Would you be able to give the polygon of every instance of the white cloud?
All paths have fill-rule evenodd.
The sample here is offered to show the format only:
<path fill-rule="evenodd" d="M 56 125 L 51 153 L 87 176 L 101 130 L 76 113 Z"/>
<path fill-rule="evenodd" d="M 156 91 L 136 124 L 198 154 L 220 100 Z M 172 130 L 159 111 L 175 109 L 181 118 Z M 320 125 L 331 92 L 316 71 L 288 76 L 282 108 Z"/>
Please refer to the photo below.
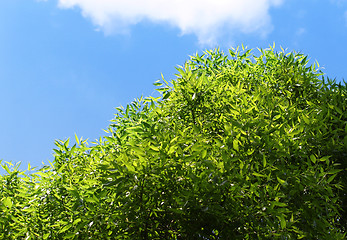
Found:
<path fill-rule="evenodd" d="M 62 8 L 72 8 L 77 7 L 81 9 L 83 16 L 91 19 L 93 23 L 103 30 L 106 34 L 115 33 L 127 33 L 132 25 L 136 24 L 144 20 L 148 20 L 154 23 L 167 23 L 172 26 L 179 28 L 182 34 L 195 34 L 198 38 L 200 43 L 205 44 L 213 43 L 226 31 L 230 32 L 239 31 L 246 33 L 256 32 L 263 35 L 271 31 L 272 27 L 269 13 L 269 9 L 273 6 L 278 6 L 285 0 L 59 0 L 59 6 Z"/>

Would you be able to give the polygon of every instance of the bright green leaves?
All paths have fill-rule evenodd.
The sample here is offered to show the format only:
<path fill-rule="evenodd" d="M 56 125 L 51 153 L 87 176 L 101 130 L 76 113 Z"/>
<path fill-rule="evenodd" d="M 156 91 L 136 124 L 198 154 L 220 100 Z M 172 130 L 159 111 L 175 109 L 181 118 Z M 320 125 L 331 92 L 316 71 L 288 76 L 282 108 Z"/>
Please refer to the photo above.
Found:
<path fill-rule="evenodd" d="M 258 177 L 267 178 L 267 176 L 256 172 L 254 172 L 251 174 Z"/>
<path fill-rule="evenodd" d="M 13 204 L 12 200 L 10 199 L 12 198 L 7 197 L 5 198 L 1 201 L 3 205 L 9 209 L 11 209 Z"/>
<path fill-rule="evenodd" d="M 149 145 L 149 148 L 156 152 L 159 152 L 159 148 L 153 145 Z"/>
<path fill-rule="evenodd" d="M 329 165 L 331 156 L 324 156 L 318 159 L 317 158 L 314 154 L 311 154 L 310 157 L 309 157 L 313 164 L 315 164 L 317 162 L 324 162 L 328 165 Z"/>
<path fill-rule="evenodd" d="M 263 168 L 265 168 L 267 164 L 266 156 L 264 154 L 263 156 Z"/>
<path fill-rule="evenodd" d="M 239 141 L 236 139 L 234 139 L 233 142 L 233 147 L 235 151 L 239 151 Z"/>
<path fill-rule="evenodd" d="M 347 119 L 346 86 L 329 79 L 319 79 L 321 73 L 314 67 L 307 66 L 307 56 L 293 52 L 289 53 L 275 51 L 274 46 L 260 51 L 257 56 L 243 46 L 232 50 L 226 56 L 220 49 L 211 50 L 192 56 L 178 71 L 177 78 L 168 83 L 163 77 L 154 83 L 160 97 L 137 98 L 125 107 L 119 107 L 104 137 L 89 146 L 86 140 L 75 136 L 75 144 L 69 147 L 69 141 L 56 141 L 55 158 L 51 165 L 36 171 L 29 165 L 27 175 L 18 171 L 18 167 L 7 164 L 1 166 L 7 172 L 0 180 L 0 239 L 44 238 L 52 239 L 224 239 L 342 239 L 345 232 L 346 180 Z"/>
<path fill-rule="evenodd" d="M 306 124 L 310 124 L 310 120 L 309 119 L 306 115 L 302 115 L 302 117 L 304 121 Z"/>
<path fill-rule="evenodd" d="M 278 182 L 281 184 L 285 184 L 287 182 L 283 180 L 278 177 L 277 178 Z"/>

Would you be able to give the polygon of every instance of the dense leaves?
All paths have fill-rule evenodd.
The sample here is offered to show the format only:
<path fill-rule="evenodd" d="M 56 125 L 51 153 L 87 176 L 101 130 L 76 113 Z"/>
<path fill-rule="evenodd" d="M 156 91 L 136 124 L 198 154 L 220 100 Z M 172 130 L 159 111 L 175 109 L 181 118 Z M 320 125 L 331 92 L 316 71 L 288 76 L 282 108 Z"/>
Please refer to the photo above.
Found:
<path fill-rule="evenodd" d="M 260 51 L 254 55 L 251 50 L 243 49 L 229 50 L 229 56 L 218 49 L 194 56 L 178 69 L 177 78 L 168 83 L 164 78 L 154 84 L 161 96 L 137 99 L 125 108 L 120 107 L 106 132 L 106 136 L 89 147 L 87 141 L 76 137 L 76 144 L 69 148 L 69 141 L 56 141 L 55 161 L 42 169 L 19 172 L 18 166 L 2 165 L 8 173 L 0 177 L 0 239 L 344 239 L 346 235 L 347 198 L 346 194 L 347 180 L 347 94 L 346 83 L 342 84 L 323 77 L 317 65 L 309 66 L 307 57 L 298 53 L 277 52 L 272 48 Z"/>

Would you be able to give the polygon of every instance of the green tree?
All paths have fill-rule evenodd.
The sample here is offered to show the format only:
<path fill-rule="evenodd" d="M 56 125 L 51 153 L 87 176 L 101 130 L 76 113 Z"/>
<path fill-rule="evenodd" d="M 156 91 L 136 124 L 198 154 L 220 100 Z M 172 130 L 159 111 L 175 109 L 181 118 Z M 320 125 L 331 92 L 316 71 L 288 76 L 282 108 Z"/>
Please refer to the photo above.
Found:
<path fill-rule="evenodd" d="M 11 171 L 5 163 L 3 167 L 9 173 L 1 177 L 0 194 L 0 239 L 149 239 L 346 239 L 347 137 L 347 94 L 346 83 L 338 83 L 323 76 L 316 64 L 309 66 L 306 55 L 295 53 L 276 52 L 274 48 L 262 50 L 255 56 L 251 50 L 241 49 L 229 50 L 229 56 L 218 49 L 194 56 L 178 69 L 177 78 L 168 83 L 165 79 L 155 82 L 161 97 L 138 98 L 125 108 L 119 108 L 107 131 L 107 135 L 89 147 L 86 141 L 76 137 L 76 144 L 69 148 L 69 141 L 57 141 L 55 160 L 51 165 L 32 173 L 20 172 L 15 168 Z"/>

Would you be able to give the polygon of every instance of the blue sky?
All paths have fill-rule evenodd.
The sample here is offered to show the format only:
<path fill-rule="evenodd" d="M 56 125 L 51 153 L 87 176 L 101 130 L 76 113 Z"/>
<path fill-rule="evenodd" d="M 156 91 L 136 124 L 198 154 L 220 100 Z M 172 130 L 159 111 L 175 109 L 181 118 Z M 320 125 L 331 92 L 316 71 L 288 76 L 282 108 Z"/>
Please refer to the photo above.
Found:
<path fill-rule="evenodd" d="M 347 0 L 244 0 L 126 0 L 1 0 L 0 7 L 0 157 L 3 161 L 21 162 L 24 170 L 29 162 L 33 166 L 39 166 L 53 159 L 54 140 L 59 139 L 74 138 L 74 134 L 92 141 L 104 135 L 102 129 L 106 129 L 115 112 L 114 108 L 131 102 L 134 98 L 153 95 L 155 87 L 151 84 L 160 78 L 162 73 L 167 80 L 174 79 L 175 67 L 184 63 L 190 55 L 217 46 L 226 51 L 230 48 L 243 44 L 251 48 L 266 48 L 275 42 L 276 46 L 298 51 L 310 56 L 311 62 L 317 60 L 328 77 L 340 80 L 347 79 Z"/>

